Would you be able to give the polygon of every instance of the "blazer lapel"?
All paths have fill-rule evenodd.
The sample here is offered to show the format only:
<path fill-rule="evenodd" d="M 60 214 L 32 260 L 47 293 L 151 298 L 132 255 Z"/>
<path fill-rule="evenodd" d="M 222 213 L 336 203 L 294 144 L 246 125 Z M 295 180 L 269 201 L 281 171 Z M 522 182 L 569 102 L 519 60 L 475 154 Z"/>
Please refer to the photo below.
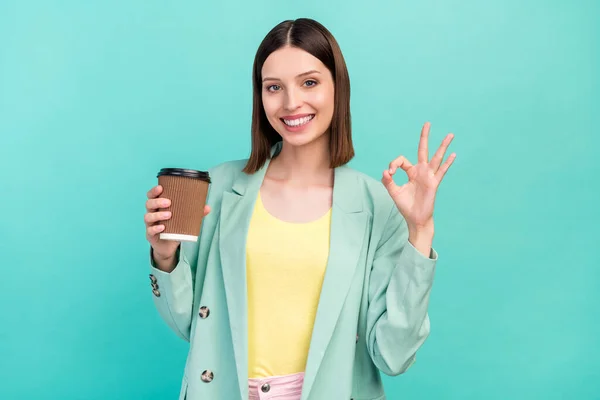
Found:
<path fill-rule="evenodd" d="M 335 171 L 331 224 L 329 256 L 312 335 L 307 362 L 301 400 L 307 400 L 324 355 L 331 338 L 340 313 L 352 282 L 360 253 L 362 249 L 369 216 L 363 209 L 363 200 L 356 174 L 347 167 L 338 167 Z"/>
<path fill-rule="evenodd" d="M 232 191 L 223 193 L 220 215 L 219 244 L 223 277 L 237 372 L 241 399 L 246 400 L 248 396 L 248 352 L 247 329 L 247 297 L 246 274 L 246 248 L 247 234 L 254 205 L 268 166 L 270 162 L 270 157 L 259 171 L 251 175 L 242 172 L 233 184 Z M 280 146 L 275 145 L 271 152 L 278 151 Z"/>

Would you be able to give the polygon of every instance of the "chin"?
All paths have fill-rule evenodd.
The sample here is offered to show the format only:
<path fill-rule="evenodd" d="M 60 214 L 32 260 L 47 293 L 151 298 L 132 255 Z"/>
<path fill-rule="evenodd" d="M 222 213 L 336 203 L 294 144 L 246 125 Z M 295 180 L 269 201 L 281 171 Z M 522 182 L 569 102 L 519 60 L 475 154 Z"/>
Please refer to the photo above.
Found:
<path fill-rule="evenodd" d="M 320 127 L 313 126 L 303 131 L 296 132 L 292 132 L 286 129 L 285 125 L 282 123 L 278 127 L 277 131 L 282 138 L 284 142 L 296 147 L 305 146 L 321 139 L 326 133 L 317 133 L 314 131 L 321 131 Z M 324 127 L 322 131 L 325 131 Z"/>
<path fill-rule="evenodd" d="M 320 135 L 307 133 L 303 134 L 295 134 L 288 132 L 283 132 L 283 134 L 279 133 L 284 142 L 288 143 L 290 145 L 297 147 L 305 146 L 317 141 L 325 134 Z"/>

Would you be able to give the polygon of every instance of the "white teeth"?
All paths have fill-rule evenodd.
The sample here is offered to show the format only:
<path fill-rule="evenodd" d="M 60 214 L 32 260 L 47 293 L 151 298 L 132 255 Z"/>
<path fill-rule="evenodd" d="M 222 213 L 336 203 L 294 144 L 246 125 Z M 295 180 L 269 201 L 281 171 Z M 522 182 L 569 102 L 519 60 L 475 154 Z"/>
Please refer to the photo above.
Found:
<path fill-rule="evenodd" d="M 309 116 L 293 120 L 288 120 L 284 119 L 284 123 L 289 126 L 294 127 L 306 124 L 307 123 L 311 120 L 313 119 L 314 115 L 311 115 Z"/>

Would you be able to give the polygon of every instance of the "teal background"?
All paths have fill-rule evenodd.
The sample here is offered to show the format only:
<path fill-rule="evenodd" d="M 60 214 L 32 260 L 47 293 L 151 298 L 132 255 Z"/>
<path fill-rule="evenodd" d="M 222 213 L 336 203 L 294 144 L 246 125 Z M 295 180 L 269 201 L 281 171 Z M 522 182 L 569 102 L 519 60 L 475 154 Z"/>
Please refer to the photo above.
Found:
<path fill-rule="evenodd" d="M 156 183 L 156 172 L 165 165 L 205 169 L 223 161 L 248 157 L 251 108 L 251 67 L 255 50 L 270 28 L 285 18 L 312 17 L 325 24 L 339 40 L 351 75 L 354 137 L 357 155 L 350 165 L 378 179 L 390 160 L 401 154 L 415 161 L 420 128 L 425 121 L 432 121 L 431 154 L 448 131 L 457 135 L 451 147 L 459 155 L 437 194 L 435 247 L 440 255 L 430 310 L 432 332 L 412 369 L 401 377 L 384 377 L 389 399 L 600 399 L 600 305 L 599 210 L 598 128 L 600 120 L 600 3 L 596 1 L 393 1 L 371 3 L 353 0 L 179 2 L 153 1 L 106 2 L 7 0 L 0 1 L 0 161 L 2 218 L 0 300 L 0 399 L 176 399 L 188 345 L 169 330 L 153 307 L 143 220 L 146 191 Z"/>

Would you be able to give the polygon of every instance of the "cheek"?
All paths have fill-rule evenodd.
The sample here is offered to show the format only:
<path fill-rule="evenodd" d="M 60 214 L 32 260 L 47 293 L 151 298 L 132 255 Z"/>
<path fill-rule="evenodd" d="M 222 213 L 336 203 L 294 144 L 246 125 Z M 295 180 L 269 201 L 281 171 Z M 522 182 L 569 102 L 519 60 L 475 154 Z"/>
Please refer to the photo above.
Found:
<path fill-rule="evenodd" d="M 329 114 L 333 112 L 333 107 L 334 101 L 333 94 L 328 91 L 321 91 L 313 94 L 311 100 L 311 104 L 321 112 L 325 114 Z"/>
<path fill-rule="evenodd" d="M 275 98 L 264 96 L 262 101 L 264 110 L 266 114 L 269 119 L 273 118 L 276 114 L 279 108 L 278 103 Z"/>

